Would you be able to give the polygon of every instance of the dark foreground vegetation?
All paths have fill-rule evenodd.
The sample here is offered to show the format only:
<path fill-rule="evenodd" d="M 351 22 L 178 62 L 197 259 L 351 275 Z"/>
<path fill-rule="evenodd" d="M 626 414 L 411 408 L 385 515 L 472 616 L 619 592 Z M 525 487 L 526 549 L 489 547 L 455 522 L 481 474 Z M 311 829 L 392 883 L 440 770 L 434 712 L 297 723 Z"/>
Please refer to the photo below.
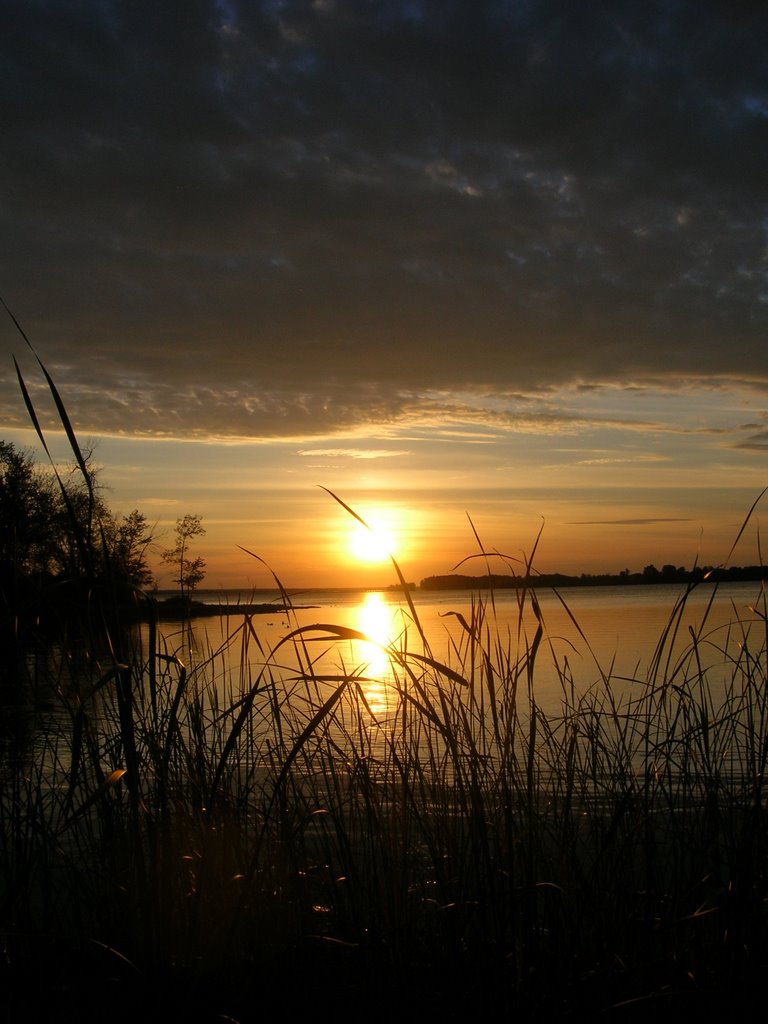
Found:
<path fill-rule="evenodd" d="M 683 598 L 647 674 L 619 700 L 616 681 L 595 666 L 591 686 L 572 679 L 567 659 L 556 660 L 562 686 L 562 714 L 545 716 L 536 705 L 536 679 L 547 643 L 534 592 L 521 594 L 521 636 L 500 635 L 488 605 L 478 602 L 449 658 L 425 650 L 417 627 L 390 649 L 390 709 L 374 712 L 368 701 L 365 663 L 330 676 L 315 669 L 315 650 L 355 638 L 350 629 L 328 626 L 297 629 L 271 652 L 259 648 L 258 625 L 246 617 L 231 637 L 228 659 L 212 652 L 189 670 L 151 634 L 147 647 L 134 638 L 117 656 L 103 650 L 39 652 L 19 666 L 15 692 L 5 691 L 0 773 L 0 922 L 3 944 L 1 996 L 5 1020 L 260 1020 L 267 992 L 285 1012 L 327 1021 L 355 1009 L 371 1019 L 453 1019 L 493 1013 L 524 1020 L 637 1019 L 747 1005 L 764 984 L 768 954 L 768 827 L 764 783 L 768 744 L 765 619 L 732 625 L 740 644 L 703 627 L 679 656 L 667 661 Z M 714 694 L 724 670 L 729 676 L 721 697 Z"/>
<path fill-rule="evenodd" d="M 5 647 L 0 767 L 0 1000 L 6 1021 L 259 1021 L 276 1013 L 287 1019 L 452 1020 L 471 1019 L 644 1021 L 702 1012 L 741 1012 L 763 995 L 768 965 L 768 827 L 765 785 L 768 739 L 766 604 L 724 631 L 710 630 L 706 613 L 683 644 L 679 634 L 689 591 L 684 591 L 644 675 L 628 684 L 597 664 L 578 679 L 547 633 L 534 589 L 518 587 L 518 629 L 497 629 L 490 597 L 457 619 L 460 637 L 443 653 L 427 648 L 412 604 L 409 632 L 388 647 L 388 704 L 371 707 L 367 661 L 348 659 L 355 631 L 330 624 L 293 629 L 271 650 L 260 643 L 258 623 L 246 614 L 229 636 L 227 656 L 213 650 L 188 667 L 152 626 L 140 632 L 101 615 L 86 596 L 79 605 L 80 627 L 55 645 Z M 536 695 L 543 660 L 554 666 L 563 695 L 559 714 L 543 714 Z M 321 670 L 318 656 L 339 644 L 339 672 Z"/>

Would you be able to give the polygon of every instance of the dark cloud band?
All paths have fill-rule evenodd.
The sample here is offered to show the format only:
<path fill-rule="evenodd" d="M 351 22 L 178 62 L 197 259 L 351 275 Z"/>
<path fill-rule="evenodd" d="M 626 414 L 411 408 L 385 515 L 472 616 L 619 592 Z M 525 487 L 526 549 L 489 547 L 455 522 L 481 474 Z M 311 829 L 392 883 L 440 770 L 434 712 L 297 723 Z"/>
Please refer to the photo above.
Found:
<path fill-rule="evenodd" d="M 146 432 L 205 431 L 228 431 L 299 435 L 327 432 L 331 426 L 401 416 L 407 389 L 539 388 L 595 378 L 632 381 L 646 374 L 767 377 L 768 275 L 765 260 L 768 70 L 762 50 L 768 24 L 764 5 L 618 4 L 417 2 L 361 3 L 351 0 L 172 3 L 20 0 L 5 9 L 0 68 L 4 144 L 0 158 L 0 279 L 5 296 L 78 404 L 77 415 L 88 429 Z M 18 404 L 11 386 L 0 391 L 4 408 Z M 12 330 L 2 331 L 3 349 L 19 348 Z"/>

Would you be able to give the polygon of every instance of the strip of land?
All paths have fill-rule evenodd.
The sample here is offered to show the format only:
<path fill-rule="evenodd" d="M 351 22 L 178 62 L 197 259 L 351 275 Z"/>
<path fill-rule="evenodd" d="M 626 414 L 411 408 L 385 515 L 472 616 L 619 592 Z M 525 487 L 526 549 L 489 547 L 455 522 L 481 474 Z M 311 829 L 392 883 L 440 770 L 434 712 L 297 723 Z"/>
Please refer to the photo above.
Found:
<path fill-rule="evenodd" d="M 768 579 L 768 568 L 762 565 L 738 567 L 696 567 L 690 571 L 681 567 L 665 566 L 659 569 L 652 565 L 639 572 L 623 571 L 617 574 L 591 574 L 569 575 L 560 573 L 512 574 L 488 574 L 477 576 L 451 574 L 431 576 L 421 580 L 419 589 L 426 590 L 502 589 L 518 589 L 522 587 L 553 587 L 557 588 L 595 586 L 647 585 L 668 583 L 675 584 L 689 584 L 705 582 L 739 582 L 762 581 Z"/>

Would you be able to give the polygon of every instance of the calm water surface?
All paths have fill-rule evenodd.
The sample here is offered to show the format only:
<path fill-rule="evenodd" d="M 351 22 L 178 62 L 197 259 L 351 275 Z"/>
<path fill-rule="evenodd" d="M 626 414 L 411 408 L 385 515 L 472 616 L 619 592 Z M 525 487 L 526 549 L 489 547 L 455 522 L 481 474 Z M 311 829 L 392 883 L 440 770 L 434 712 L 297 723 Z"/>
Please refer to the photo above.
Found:
<path fill-rule="evenodd" d="M 521 617 L 515 591 L 496 592 L 493 600 L 467 591 L 411 593 L 412 607 L 399 592 L 314 591 L 293 595 L 294 608 L 255 615 L 248 622 L 242 612 L 193 620 L 189 627 L 163 622 L 159 628 L 161 649 L 178 656 L 190 671 L 190 678 L 215 687 L 222 707 L 231 705 L 253 684 L 268 677 L 296 695 L 306 722 L 342 677 L 355 676 L 373 714 L 384 724 L 401 705 L 405 651 L 423 660 L 406 659 L 419 672 L 426 656 L 468 676 L 468 637 L 462 622 L 471 623 L 481 601 L 485 614 L 484 647 L 494 650 L 497 667 L 512 663 L 530 646 L 538 624 L 528 601 Z M 558 595 L 542 588 L 536 591 L 542 614 L 543 636 L 536 659 L 533 688 L 538 706 L 548 715 L 559 716 L 566 700 L 573 701 L 607 679 L 612 694 L 621 700 L 642 694 L 654 664 L 654 653 L 683 591 L 675 586 L 569 588 Z M 716 590 L 703 585 L 688 595 L 675 638 L 665 644 L 659 678 L 683 678 L 698 665 L 691 655 L 692 633 L 697 637 L 696 652 L 715 706 L 740 674 L 734 667 L 743 663 L 746 650 L 758 656 L 765 677 L 766 622 L 757 609 L 763 608 L 759 583 L 722 586 Z M 57 710 L 66 726 L 69 714 L 52 693 L 41 708 L 13 707 L 13 716 L 4 713 L 0 739 L 0 763 L 32 760 L 39 745 L 38 730 L 45 736 Z M 264 603 L 274 600 L 274 593 L 200 592 L 199 598 L 218 604 L 225 600 Z M 269 706 L 259 698 L 265 728 L 269 728 Z M 348 638 L 343 629 L 364 634 L 371 642 Z M 314 678 L 312 692 L 305 682 L 308 666 Z M 142 643 L 147 651 L 147 627 L 141 627 Z"/>
<path fill-rule="evenodd" d="M 315 673 L 333 675 L 353 671 L 366 679 L 370 698 L 381 709 L 387 705 L 386 686 L 393 670 L 384 648 L 391 643 L 397 651 L 425 652 L 422 632 L 430 656 L 459 670 L 465 660 L 466 634 L 460 617 L 468 622 L 482 599 L 490 637 L 507 652 L 523 651 L 536 633 L 537 622 L 528 602 L 521 618 L 516 591 L 497 591 L 493 601 L 468 591 L 412 592 L 413 610 L 400 592 L 308 591 L 293 596 L 296 606 L 289 615 L 279 608 L 273 613 L 254 615 L 247 645 L 241 642 L 242 635 L 225 650 L 227 638 L 243 623 L 242 615 L 194 620 L 191 647 L 177 626 L 165 624 L 160 628 L 167 645 L 194 664 L 219 648 L 221 667 L 254 678 L 274 650 L 276 663 L 289 675 L 298 669 L 293 644 L 284 642 L 287 635 L 298 628 L 306 645 L 300 656 L 311 660 Z M 537 590 L 544 631 L 536 662 L 535 691 L 540 706 L 549 713 L 558 711 L 563 701 L 562 673 L 568 672 L 577 693 L 583 693 L 604 676 L 610 676 L 612 689 L 630 688 L 647 679 L 655 651 L 683 591 L 674 585 L 572 588 L 556 593 L 544 588 Z M 668 677 L 691 650 L 692 632 L 699 638 L 698 650 L 714 691 L 728 684 L 743 644 L 762 646 L 765 640 L 764 620 L 753 609 L 761 604 L 759 583 L 701 586 L 688 595 L 675 640 L 665 645 L 662 669 Z M 325 626 L 354 628 L 376 642 L 372 644 L 335 637 Z M 202 591 L 200 599 L 218 603 L 225 599 L 236 603 L 240 594 Z M 241 598 L 253 602 L 269 602 L 275 595 L 257 592 Z"/>

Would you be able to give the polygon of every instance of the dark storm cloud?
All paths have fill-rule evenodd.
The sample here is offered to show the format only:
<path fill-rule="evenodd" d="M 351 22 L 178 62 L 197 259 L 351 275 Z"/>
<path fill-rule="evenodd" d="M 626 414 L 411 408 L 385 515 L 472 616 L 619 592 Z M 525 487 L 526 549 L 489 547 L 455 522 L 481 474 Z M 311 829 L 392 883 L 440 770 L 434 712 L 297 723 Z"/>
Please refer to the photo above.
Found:
<path fill-rule="evenodd" d="M 767 154 L 768 150 L 768 17 L 762 4 L 626 3 L 363 2 L 356 0 L 241 2 L 24 2 L 6 4 L 0 54 L 3 147 L 0 156 L 0 290 L 27 328 L 88 429 L 173 433 L 197 428 L 233 434 L 306 433 L 396 417 L 410 408 L 414 389 L 539 388 L 575 380 L 768 376 Z M 0 394 L 4 407 L 19 407 L 10 371 Z M 2 335 L 5 349 L 21 349 L 9 328 Z"/>

